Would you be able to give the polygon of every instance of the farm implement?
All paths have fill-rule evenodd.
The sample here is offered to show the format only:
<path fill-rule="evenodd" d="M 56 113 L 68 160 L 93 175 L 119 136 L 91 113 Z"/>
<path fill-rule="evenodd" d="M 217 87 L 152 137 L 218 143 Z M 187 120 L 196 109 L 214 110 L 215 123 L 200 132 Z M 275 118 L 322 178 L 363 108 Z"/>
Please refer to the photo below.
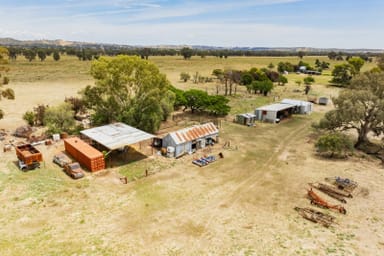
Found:
<path fill-rule="evenodd" d="M 329 209 L 333 209 L 338 211 L 339 213 L 346 214 L 346 209 L 342 206 L 338 205 L 334 205 L 329 203 L 318 195 L 310 188 L 307 192 L 308 197 L 310 200 L 311 204 L 316 205 L 323 208 Z"/>
<path fill-rule="evenodd" d="M 343 190 L 351 194 L 356 187 L 357 189 L 358 183 L 354 181 L 347 178 L 335 177 L 329 177 L 324 180 L 336 186 L 341 190 Z"/>
<path fill-rule="evenodd" d="M 343 203 L 347 203 L 347 200 L 346 202 L 345 197 L 353 198 L 351 197 L 353 196 L 349 193 L 345 191 L 339 189 L 335 187 L 331 186 L 321 183 L 309 183 L 310 186 L 319 190 L 331 197 Z"/>
<path fill-rule="evenodd" d="M 315 223 L 318 223 L 326 227 L 328 227 L 332 225 L 334 223 L 335 217 L 331 216 L 331 215 L 320 212 L 310 208 L 305 208 L 295 207 L 294 209 L 304 218 L 311 221 Z"/>
<path fill-rule="evenodd" d="M 216 161 L 216 157 L 212 155 L 208 156 L 206 156 L 196 159 L 193 160 L 192 163 L 200 167 L 202 167 L 208 165 L 208 164 L 213 162 Z"/>

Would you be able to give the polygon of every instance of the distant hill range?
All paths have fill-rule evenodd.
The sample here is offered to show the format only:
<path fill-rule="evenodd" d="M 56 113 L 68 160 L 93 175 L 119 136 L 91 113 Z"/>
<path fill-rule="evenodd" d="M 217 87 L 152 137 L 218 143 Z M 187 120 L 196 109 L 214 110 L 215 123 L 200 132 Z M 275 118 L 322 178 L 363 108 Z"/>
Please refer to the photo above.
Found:
<path fill-rule="evenodd" d="M 384 49 L 352 49 L 330 48 L 323 48 L 301 47 L 219 47 L 215 46 L 195 45 L 128 45 L 114 44 L 96 43 L 86 42 L 68 41 L 59 39 L 55 40 L 18 40 L 11 38 L 0 38 L 0 45 L 11 47 L 11 46 L 28 47 L 87 47 L 93 48 L 106 47 L 133 48 L 146 48 L 169 49 L 180 49 L 184 47 L 189 47 L 194 49 L 205 50 L 223 50 L 227 49 L 231 50 L 248 51 L 273 51 L 296 52 L 302 51 L 305 52 L 329 52 L 333 51 L 335 52 L 358 53 L 366 52 L 375 53 L 383 53 Z"/>

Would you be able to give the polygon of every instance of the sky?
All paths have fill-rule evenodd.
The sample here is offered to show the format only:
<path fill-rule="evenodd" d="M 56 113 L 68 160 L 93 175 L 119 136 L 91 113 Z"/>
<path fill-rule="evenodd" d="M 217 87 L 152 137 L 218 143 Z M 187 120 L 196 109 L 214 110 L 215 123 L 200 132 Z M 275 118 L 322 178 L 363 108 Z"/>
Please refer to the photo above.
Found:
<path fill-rule="evenodd" d="M 148 46 L 163 45 L 201 45 L 231 47 L 305 47 L 328 48 L 359 48 L 384 49 L 384 0 L 217 0 L 56 0 L 0 0 L 0 37 L 9 37 L 20 40 L 50 39 L 60 39 L 74 41 Z"/>

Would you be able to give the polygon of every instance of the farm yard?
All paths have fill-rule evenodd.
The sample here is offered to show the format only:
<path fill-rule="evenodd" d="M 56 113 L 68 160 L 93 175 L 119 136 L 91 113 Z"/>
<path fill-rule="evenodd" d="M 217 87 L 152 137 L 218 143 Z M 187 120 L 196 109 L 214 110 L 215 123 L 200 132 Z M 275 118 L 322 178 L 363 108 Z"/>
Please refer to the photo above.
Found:
<path fill-rule="evenodd" d="M 51 161 L 53 155 L 64 150 L 63 141 L 37 146 L 44 156 L 42 168 L 24 173 L 18 169 L 14 150 L 0 153 L 0 225 L 0 255 L 268 255 L 382 255 L 384 251 L 384 204 L 383 197 L 384 175 L 382 163 L 376 159 L 359 152 L 346 160 L 330 160 L 319 157 L 314 147 L 315 137 L 311 125 L 332 108 L 332 104 L 315 106 L 312 115 L 297 115 L 278 124 L 256 122 L 254 128 L 232 123 L 236 114 L 254 111 L 257 107 L 286 98 L 305 100 L 304 85 L 298 86 L 295 81 L 305 76 L 297 73 L 287 75 L 288 85 L 275 87 L 271 94 L 266 97 L 248 93 L 244 87 L 238 86 L 237 95 L 230 97 L 231 113 L 219 123 L 219 143 L 200 151 L 177 159 L 160 156 L 156 152 L 141 160 L 131 159 L 127 164 L 114 166 L 96 173 L 87 172 L 85 178 L 73 181 Z M 22 60 L 11 62 L 10 85 L 17 97 L 14 101 L 2 100 L 1 105 L 6 115 L 0 122 L 0 127 L 9 133 L 25 123 L 22 118 L 23 114 L 38 104 L 53 105 L 63 102 L 65 97 L 76 96 L 77 92 L 94 81 L 89 73 L 91 62 L 82 62 L 73 57 L 64 56 L 60 61 L 30 62 Z M 226 59 L 211 57 L 183 60 L 181 56 L 171 57 L 149 57 L 176 87 L 183 89 L 199 88 L 213 94 L 216 90 L 216 83 L 181 82 L 179 76 L 181 72 L 198 73 L 208 77 L 215 68 L 249 69 L 253 67 L 260 68 L 283 61 L 298 62 L 298 57 L 275 58 L 269 57 L 230 57 Z M 347 177 L 359 183 L 352 199 L 348 199 L 346 216 L 332 210 L 320 209 L 335 217 L 335 224 L 328 228 L 305 220 L 295 211 L 294 207 L 311 207 L 306 195 L 310 182 L 324 182 L 324 177 Z M 321 76 L 317 76 L 308 97 L 337 96 L 340 88 L 327 86 L 332 74 L 326 70 Z M 204 167 L 195 166 L 191 161 L 208 154 L 217 156 L 221 152 L 224 157 Z M 186 119 L 181 122 L 167 125 L 167 130 L 178 130 L 197 122 Z M 336 62 L 324 57 L 305 56 L 304 61 L 312 63 L 318 58 L 330 62 L 332 67 Z M 362 71 L 371 69 L 375 64 L 367 62 Z M 124 185 L 120 179 L 123 175 L 130 181 Z M 336 200 L 326 197 L 332 204 L 339 204 Z M 147 169 L 150 175 L 144 175 Z"/>

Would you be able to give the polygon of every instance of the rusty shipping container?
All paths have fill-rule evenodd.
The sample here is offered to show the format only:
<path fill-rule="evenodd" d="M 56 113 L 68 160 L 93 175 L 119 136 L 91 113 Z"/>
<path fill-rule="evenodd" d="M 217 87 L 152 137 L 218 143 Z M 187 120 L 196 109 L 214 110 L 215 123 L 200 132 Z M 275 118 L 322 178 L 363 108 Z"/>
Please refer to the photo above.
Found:
<path fill-rule="evenodd" d="M 70 138 L 64 139 L 64 143 L 65 149 L 68 153 L 82 165 L 92 172 L 100 170 L 105 169 L 105 164 L 104 157 L 102 153 L 85 142 L 77 137 Z"/>

